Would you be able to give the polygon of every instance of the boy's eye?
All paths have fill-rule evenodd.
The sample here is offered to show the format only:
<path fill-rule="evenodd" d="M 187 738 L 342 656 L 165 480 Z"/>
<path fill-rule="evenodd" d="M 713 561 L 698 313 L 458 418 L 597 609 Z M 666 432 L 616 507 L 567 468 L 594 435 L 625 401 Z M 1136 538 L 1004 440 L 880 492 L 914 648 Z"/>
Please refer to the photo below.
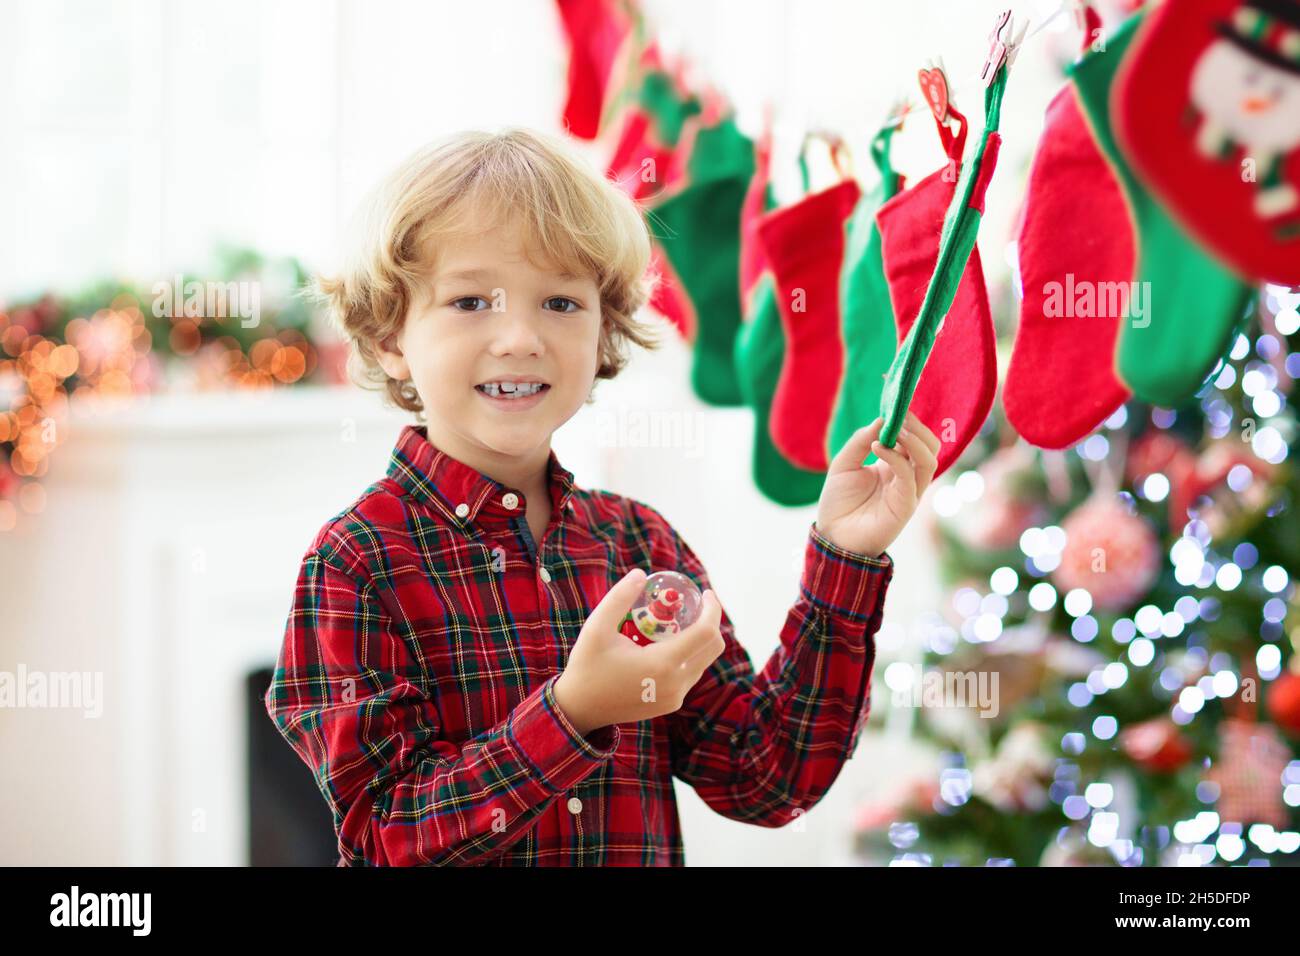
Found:
<path fill-rule="evenodd" d="M 581 309 L 581 305 L 574 300 L 564 296 L 554 296 L 545 301 L 549 307 L 554 303 L 562 303 L 556 310 L 563 312 L 575 311 Z M 573 308 L 564 308 L 564 303 Z"/>
<path fill-rule="evenodd" d="M 464 306 L 463 303 L 483 302 L 485 307 L 491 307 L 486 299 L 480 296 L 464 296 L 451 301 L 451 305 L 463 311 L 481 311 L 482 309 Z"/>

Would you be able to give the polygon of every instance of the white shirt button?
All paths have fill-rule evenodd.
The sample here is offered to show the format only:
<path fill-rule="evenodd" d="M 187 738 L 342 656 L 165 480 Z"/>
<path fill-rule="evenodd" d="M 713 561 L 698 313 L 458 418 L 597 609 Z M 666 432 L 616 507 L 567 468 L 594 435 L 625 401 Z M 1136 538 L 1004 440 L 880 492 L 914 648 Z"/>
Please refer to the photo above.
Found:
<path fill-rule="evenodd" d="M 470 508 L 467 503 L 461 503 L 456 506 L 455 512 L 458 517 L 464 518 L 469 514 Z"/>
<path fill-rule="evenodd" d="M 517 506 L 519 502 L 518 496 L 512 492 L 507 492 L 502 499 L 502 503 L 508 510 L 514 510 Z"/>
<path fill-rule="evenodd" d="M 571 797 L 567 802 L 567 808 L 572 814 L 577 815 L 582 811 L 583 805 L 581 800 L 576 797 Z"/>
<path fill-rule="evenodd" d="M 540 568 L 539 574 L 542 580 L 547 583 L 550 583 L 552 579 L 550 572 L 544 566 Z"/>

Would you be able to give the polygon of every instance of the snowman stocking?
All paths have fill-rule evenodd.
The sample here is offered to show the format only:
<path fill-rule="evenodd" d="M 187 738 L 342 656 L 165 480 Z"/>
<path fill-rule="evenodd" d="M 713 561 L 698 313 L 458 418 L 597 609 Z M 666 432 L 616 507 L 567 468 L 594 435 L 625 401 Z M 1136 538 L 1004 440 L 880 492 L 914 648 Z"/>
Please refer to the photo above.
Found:
<path fill-rule="evenodd" d="M 668 261 L 689 297 L 695 319 L 691 380 L 696 395 L 706 403 L 719 406 L 739 405 L 742 401 L 734 363 L 734 340 L 742 319 L 739 281 L 740 213 L 754 168 L 753 143 L 739 131 L 729 116 L 710 126 L 696 129 L 683 183 L 672 186 L 648 216 Z"/>
<path fill-rule="evenodd" d="M 827 432 L 843 369 L 843 346 L 840 327 L 839 278 L 843 260 L 846 222 L 861 195 L 857 181 L 846 177 L 838 184 L 764 216 L 757 228 L 774 277 L 787 347 L 771 411 L 771 437 L 777 449 L 795 466 L 822 472 L 827 468 Z"/>
<path fill-rule="evenodd" d="M 1163 406 L 1177 405 L 1194 394 L 1232 343 L 1253 291 L 1217 262 L 1170 217 L 1135 177 L 1116 141 L 1112 125 L 1113 80 L 1145 13 L 1133 15 L 1109 38 L 1104 51 L 1091 54 L 1071 67 L 1071 77 L 1093 133 L 1120 180 L 1134 225 L 1137 255 L 1134 280 L 1108 308 L 1120 316 L 1119 342 L 1115 360 L 1119 379 L 1141 400 Z"/>
<path fill-rule="evenodd" d="M 775 205 L 769 182 L 771 141 L 768 134 L 758 146 L 756 152 L 756 171 L 747 194 L 742 214 L 741 279 L 746 318 L 737 335 L 734 354 L 738 380 L 744 402 L 755 411 L 751 467 L 754 481 L 760 492 L 776 503 L 788 506 L 804 505 L 817 501 L 824 482 L 825 472 L 806 470 L 790 463 L 773 444 L 770 433 L 770 409 L 780 376 L 785 350 L 785 336 L 782 328 L 775 286 L 757 231 L 760 218 Z"/>
<path fill-rule="evenodd" d="M 1053 450 L 1073 445 L 1093 431 L 1130 397 L 1114 373 L 1113 359 L 1121 318 L 1112 310 L 1096 309 L 1097 290 L 1117 288 L 1131 280 L 1134 266 L 1133 229 L 1120 187 L 1082 115 L 1074 89 L 1067 84 L 1048 106 L 1044 131 L 1030 170 L 1022 220 L 1018 233 L 1018 257 L 1023 294 L 1019 323 L 1003 389 L 1003 401 L 1009 423 L 1031 444 Z"/>
<path fill-rule="evenodd" d="M 1295 0 L 1176 0 L 1152 10 L 1115 79 L 1116 136 L 1139 179 L 1204 246 L 1247 282 L 1300 285 L 1300 3 Z"/>

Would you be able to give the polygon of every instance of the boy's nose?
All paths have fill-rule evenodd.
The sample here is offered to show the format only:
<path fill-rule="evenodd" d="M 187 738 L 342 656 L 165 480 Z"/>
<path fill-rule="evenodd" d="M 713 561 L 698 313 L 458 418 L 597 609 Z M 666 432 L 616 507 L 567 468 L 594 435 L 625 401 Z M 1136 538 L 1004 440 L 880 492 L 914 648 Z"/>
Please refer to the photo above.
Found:
<path fill-rule="evenodd" d="M 491 352 L 495 355 L 520 354 L 534 355 L 542 352 L 544 347 L 538 326 L 539 319 L 529 314 L 526 309 L 509 308 L 493 315 L 492 342 Z"/>

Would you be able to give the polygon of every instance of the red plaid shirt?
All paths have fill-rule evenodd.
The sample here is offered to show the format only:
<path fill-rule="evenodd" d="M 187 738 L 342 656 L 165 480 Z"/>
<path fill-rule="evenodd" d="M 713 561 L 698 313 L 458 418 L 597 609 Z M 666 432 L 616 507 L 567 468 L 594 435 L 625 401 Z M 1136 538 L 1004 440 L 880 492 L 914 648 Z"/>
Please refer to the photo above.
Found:
<path fill-rule="evenodd" d="M 646 504 L 610 492 L 577 488 L 552 451 L 548 466 L 553 515 L 540 543 L 533 540 L 525 518 L 525 497 L 431 446 L 423 426 L 402 430 L 385 476 L 321 529 L 304 558 L 266 706 L 281 733 L 311 769 L 334 815 L 341 865 L 680 865 L 685 863 L 672 777 L 690 783 L 708 805 L 727 817 L 767 827 L 783 826 L 819 801 L 855 749 L 868 713 L 874 642 L 893 565 L 887 553 L 874 558 L 839 549 L 810 527 L 801 582 L 772 657 L 757 675 L 725 612 L 720 626 L 727 645 L 673 714 L 578 734 L 555 703 L 553 685 L 591 609 L 627 571 L 676 569 L 711 587 L 700 560 L 660 513 Z"/>

